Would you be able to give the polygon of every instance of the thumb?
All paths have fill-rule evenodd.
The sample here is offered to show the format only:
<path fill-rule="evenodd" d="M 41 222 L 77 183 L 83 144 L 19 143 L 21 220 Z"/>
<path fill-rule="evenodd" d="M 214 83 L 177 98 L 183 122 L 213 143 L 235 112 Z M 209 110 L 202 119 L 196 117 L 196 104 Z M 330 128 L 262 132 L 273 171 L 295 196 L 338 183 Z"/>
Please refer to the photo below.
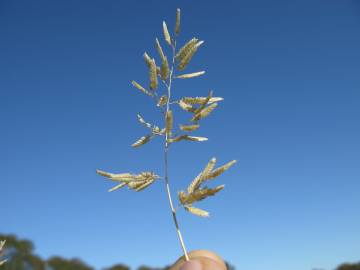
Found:
<path fill-rule="evenodd" d="M 201 263 L 197 260 L 190 260 L 186 262 L 180 267 L 180 269 L 178 270 L 203 270 Z"/>
<path fill-rule="evenodd" d="M 212 252 L 205 250 L 197 250 L 189 253 L 190 260 L 189 261 L 185 261 L 183 257 L 178 260 L 170 269 L 171 270 L 225 270 L 227 269 L 225 264 L 221 258 L 216 254 Z"/>
<path fill-rule="evenodd" d="M 198 257 L 198 258 L 191 260 L 190 260 L 186 262 L 182 265 L 181 266 L 179 270 L 226 270 L 226 268 L 225 268 L 217 262 L 209 258 L 205 257 Z"/>

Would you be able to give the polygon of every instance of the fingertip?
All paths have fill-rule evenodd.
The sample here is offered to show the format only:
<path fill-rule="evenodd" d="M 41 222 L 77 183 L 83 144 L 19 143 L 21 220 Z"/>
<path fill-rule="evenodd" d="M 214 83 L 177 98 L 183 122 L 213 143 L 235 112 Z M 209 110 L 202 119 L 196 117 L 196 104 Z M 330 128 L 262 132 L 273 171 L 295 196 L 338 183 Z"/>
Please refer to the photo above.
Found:
<path fill-rule="evenodd" d="M 195 260 L 190 260 L 186 262 L 180 267 L 180 269 L 178 270 L 202 270 L 202 266 L 200 262 Z"/>

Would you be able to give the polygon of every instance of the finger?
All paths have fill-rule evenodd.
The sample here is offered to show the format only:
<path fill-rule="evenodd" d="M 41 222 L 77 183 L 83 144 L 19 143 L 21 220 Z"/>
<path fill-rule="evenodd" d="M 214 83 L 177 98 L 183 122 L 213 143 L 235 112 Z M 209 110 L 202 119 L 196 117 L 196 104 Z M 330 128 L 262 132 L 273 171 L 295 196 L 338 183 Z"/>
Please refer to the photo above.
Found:
<path fill-rule="evenodd" d="M 184 256 L 178 259 L 178 261 L 169 269 L 172 270 L 186 270 L 191 269 L 198 270 L 225 270 L 227 269 L 225 264 L 221 257 L 219 256 L 215 253 L 210 251 L 204 250 L 196 250 L 189 253 L 188 253 L 190 260 L 191 261 L 186 262 Z M 180 268 L 183 267 L 187 267 L 183 269 Z"/>
<path fill-rule="evenodd" d="M 201 262 L 197 260 L 190 260 L 186 262 L 185 262 L 181 265 L 180 266 L 179 270 L 203 270 L 203 267 Z"/>
<path fill-rule="evenodd" d="M 217 262 L 213 260 L 206 257 L 199 257 L 197 258 L 186 262 L 181 265 L 179 270 L 226 270 L 226 268 L 224 268 Z"/>

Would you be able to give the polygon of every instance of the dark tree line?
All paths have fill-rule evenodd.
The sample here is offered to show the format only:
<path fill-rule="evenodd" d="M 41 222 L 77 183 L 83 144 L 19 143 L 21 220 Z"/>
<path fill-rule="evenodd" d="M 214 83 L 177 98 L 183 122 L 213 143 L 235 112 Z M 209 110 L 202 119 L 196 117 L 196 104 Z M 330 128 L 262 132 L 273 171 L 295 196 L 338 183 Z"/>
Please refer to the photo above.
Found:
<path fill-rule="evenodd" d="M 57 256 L 52 257 L 47 260 L 44 260 L 40 257 L 34 254 L 34 246 L 31 241 L 19 239 L 13 235 L 6 235 L 0 234 L 0 240 L 6 240 L 6 243 L 4 253 L 4 259 L 7 259 L 6 263 L 0 267 L 0 270 L 96 270 L 79 259 L 67 259 Z M 130 267 L 124 264 L 117 264 L 102 270 L 130 270 Z M 168 270 L 171 266 L 167 266 L 160 268 L 155 268 L 144 265 L 138 268 L 137 270 Z M 234 270 L 234 268 L 228 264 L 231 268 L 227 268 Z"/>
<path fill-rule="evenodd" d="M 354 263 L 352 264 L 346 263 L 339 266 L 338 266 L 336 270 L 360 270 L 360 262 L 358 263 Z"/>
<path fill-rule="evenodd" d="M 13 235 L 4 235 L 0 234 L 0 240 L 6 240 L 6 245 L 3 253 L 4 257 L 7 261 L 4 265 L 0 266 L 0 270 L 94 270 L 96 269 L 77 259 L 66 259 L 59 256 L 55 256 L 45 260 L 35 254 L 34 253 L 34 246 L 32 242 L 28 240 L 19 239 Z M 347 263 L 339 265 L 335 270 L 360 270 L 360 262 L 358 263 Z M 130 267 L 124 264 L 117 264 L 102 270 L 130 270 Z M 171 266 L 166 266 L 162 268 L 155 268 L 144 265 L 138 268 L 137 270 L 168 270 Z M 227 262 L 226 263 L 228 270 L 235 270 L 235 267 Z"/>

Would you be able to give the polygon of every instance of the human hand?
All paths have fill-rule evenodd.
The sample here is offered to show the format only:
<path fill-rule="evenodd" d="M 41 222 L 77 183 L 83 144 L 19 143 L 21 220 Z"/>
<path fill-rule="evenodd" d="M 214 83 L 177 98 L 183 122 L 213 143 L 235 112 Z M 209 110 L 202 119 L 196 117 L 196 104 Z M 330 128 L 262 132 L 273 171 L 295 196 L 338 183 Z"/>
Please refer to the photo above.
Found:
<path fill-rule="evenodd" d="M 169 270 L 226 270 L 227 268 L 224 262 L 221 258 L 221 257 L 214 253 L 210 251 L 204 250 L 196 250 L 189 253 L 188 253 L 190 260 L 188 261 L 185 260 L 184 256 L 178 259 L 175 263 Z"/>

